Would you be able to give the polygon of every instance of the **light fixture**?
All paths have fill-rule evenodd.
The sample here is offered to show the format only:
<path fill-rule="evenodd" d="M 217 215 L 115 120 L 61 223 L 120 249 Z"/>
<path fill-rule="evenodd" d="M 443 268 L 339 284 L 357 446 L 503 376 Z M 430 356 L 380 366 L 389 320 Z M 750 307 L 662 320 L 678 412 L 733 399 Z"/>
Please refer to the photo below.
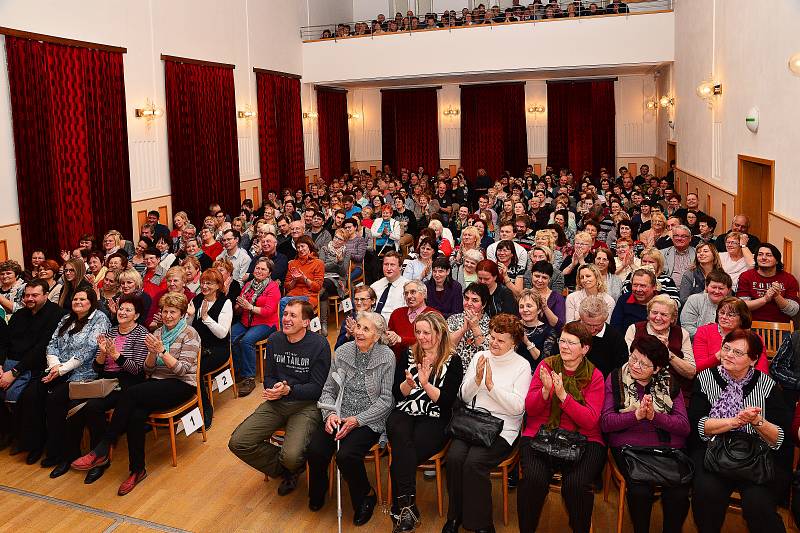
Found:
<path fill-rule="evenodd" d="M 696 90 L 698 96 L 709 101 L 713 96 L 722 94 L 722 86 L 720 83 L 712 81 L 704 81 L 699 84 Z"/>
<path fill-rule="evenodd" d="M 660 106 L 665 109 L 671 106 L 674 106 L 674 98 L 665 95 L 660 98 L 659 103 Z"/>
<path fill-rule="evenodd" d="M 318 113 L 312 111 L 310 112 L 305 112 L 302 114 L 302 118 L 305 119 L 313 119 L 318 118 Z"/>
<path fill-rule="evenodd" d="M 646 108 L 649 110 L 654 110 L 657 108 L 658 104 L 654 99 L 648 99 L 646 103 Z"/>
<path fill-rule="evenodd" d="M 361 118 L 361 116 L 359 113 L 355 112 L 351 113 L 348 113 L 348 119 L 356 119 L 356 120 Z"/>
<path fill-rule="evenodd" d="M 530 113 L 542 113 L 546 110 L 544 106 L 540 104 L 535 104 L 537 105 L 532 105 L 527 108 L 527 112 Z"/>
<path fill-rule="evenodd" d="M 444 116 L 458 116 L 460 112 L 459 108 L 453 109 L 452 106 L 448 106 L 448 107 L 443 113 Z"/>
<path fill-rule="evenodd" d="M 155 119 L 160 118 L 164 113 L 163 109 L 155 107 L 152 101 L 148 98 L 143 108 L 139 108 L 135 109 L 135 116 L 138 118 L 143 118 L 148 122 Z"/>
<path fill-rule="evenodd" d="M 237 110 L 237 117 L 241 119 L 248 119 L 248 120 L 253 118 L 258 114 L 253 110 L 250 105 L 246 105 L 244 110 Z"/>
<path fill-rule="evenodd" d="M 789 59 L 788 65 L 789 70 L 796 76 L 800 76 L 800 52 L 793 54 Z"/>

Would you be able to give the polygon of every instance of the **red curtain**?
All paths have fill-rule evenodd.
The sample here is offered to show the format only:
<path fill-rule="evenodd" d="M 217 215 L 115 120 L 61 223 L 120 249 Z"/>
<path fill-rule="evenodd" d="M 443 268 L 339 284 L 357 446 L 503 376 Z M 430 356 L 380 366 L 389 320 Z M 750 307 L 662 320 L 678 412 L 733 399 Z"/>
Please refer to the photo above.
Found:
<path fill-rule="evenodd" d="M 166 104 L 171 192 L 174 211 L 184 210 L 190 215 L 190 219 L 202 221 L 211 203 L 218 203 L 226 213 L 238 213 L 240 202 L 240 187 L 235 98 L 233 72 L 232 68 L 183 63 L 167 60 L 165 66 Z"/>
<path fill-rule="evenodd" d="M 548 164 L 556 168 L 570 168 L 577 177 L 585 170 L 592 172 L 594 176 L 598 176 L 600 167 L 605 167 L 612 171 L 615 167 L 615 117 L 614 80 L 590 80 L 585 81 L 548 82 L 547 88 L 548 102 Z"/>
<path fill-rule="evenodd" d="M 266 198 L 266 192 L 272 190 L 277 191 L 285 186 L 294 189 L 305 187 L 305 169 L 301 103 L 300 92 L 300 79 L 267 72 L 256 72 L 257 90 L 259 145 L 262 190 Z"/>
<path fill-rule="evenodd" d="M 397 90 L 383 90 L 381 94 L 382 100 L 382 149 L 383 165 L 389 165 L 396 174 L 403 168 L 415 172 L 422 165 L 428 174 L 433 175 L 440 166 L 439 153 L 438 120 L 438 96 L 436 88 L 416 88 Z"/>
<path fill-rule="evenodd" d="M 339 176 L 350 171 L 350 156 L 347 103 L 347 92 L 343 90 L 317 87 L 317 102 L 320 162 L 320 177 L 328 179 Z"/>
<path fill-rule="evenodd" d="M 495 177 L 507 169 L 515 176 L 521 176 L 527 165 L 527 132 L 526 128 L 524 83 L 504 83 L 500 84 L 472 85 L 461 86 L 461 163 L 468 178 L 474 180 L 479 168 L 485 168 L 490 177 Z"/>
<path fill-rule="evenodd" d="M 108 229 L 116 229 L 126 236 L 132 236 L 131 196 L 122 53 L 61 45 L 7 36 L 6 45 L 17 175 L 17 186 L 23 248 L 26 259 L 34 248 L 44 248 L 49 257 L 57 257 L 60 250 L 74 248 L 81 234 L 92 233 L 99 238 Z"/>

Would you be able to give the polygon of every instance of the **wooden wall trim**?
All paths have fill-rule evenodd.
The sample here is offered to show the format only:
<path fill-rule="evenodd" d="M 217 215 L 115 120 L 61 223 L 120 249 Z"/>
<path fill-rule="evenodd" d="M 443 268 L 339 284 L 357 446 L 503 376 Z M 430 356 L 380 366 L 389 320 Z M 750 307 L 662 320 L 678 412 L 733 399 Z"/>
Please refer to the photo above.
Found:
<path fill-rule="evenodd" d="M 84 48 L 94 49 L 104 51 L 120 53 L 127 53 L 127 48 L 116 46 L 53 36 L 25 31 L 4 27 L 0 27 L 0 34 L 15 37 L 45 42 L 55 44 Z"/>
<path fill-rule="evenodd" d="M 202 66 L 230 69 L 234 69 L 237 67 L 233 64 L 228 64 L 219 62 L 215 62 L 190 58 L 161 54 L 160 58 L 164 61 L 169 61 L 187 64 L 192 64 Z"/>
<path fill-rule="evenodd" d="M 797 227 L 800 228 L 800 221 L 796 220 L 792 218 L 782 214 L 774 211 L 770 211 L 769 214 L 784 221 Z"/>
<path fill-rule="evenodd" d="M 160 199 L 163 198 L 171 198 L 171 197 L 170 193 L 166 195 L 161 195 L 159 196 L 134 200 L 130 203 L 133 205 L 142 202 L 147 202 Z"/>
<path fill-rule="evenodd" d="M 737 193 L 729 190 L 721 186 L 695 174 L 684 169 L 676 166 L 676 170 L 677 170 L 714 188 L 720 191 L 735 197 Z"/>

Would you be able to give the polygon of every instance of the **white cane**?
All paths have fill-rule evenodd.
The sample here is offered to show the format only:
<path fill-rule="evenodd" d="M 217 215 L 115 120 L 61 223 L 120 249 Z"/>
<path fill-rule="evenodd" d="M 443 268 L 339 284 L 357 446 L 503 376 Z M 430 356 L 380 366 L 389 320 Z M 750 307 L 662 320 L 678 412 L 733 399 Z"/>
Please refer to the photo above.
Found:
<path fill-rule="evenodd" d="M 335 431 L 334 436 L 339 431 L 341 422 L 340 417 L 343 392 L 343 378 L 335 371 L 329 376 L 339 385 L 339 391 L 337 396 L 336 405 L 331 405 L 318 403 L 319 409 L 326 409 L 334 412 L 339 420 L 335 427 Z M 341 492 L 341 474 L 337 465 L 336 469 L 337 483 L 337 511 L 338 533 L 342 533 L 342 515 Z M 336 439 L 337 455 L 340 449 L 340 440 Z"/>
<path fill-rule="evenodd" d="M 337 484 L 337 513 L 338 529 L 338 533 L 342 533 L 342 512 L 341 489 L 341 474 L 337 464 L 336 470 Z M 337 456 L 340 449 L 340 445 L 341 441 L 337 438 Z M 336 432 L 338 433 L 340 426 L 338 423 L 336 427 Z"/>

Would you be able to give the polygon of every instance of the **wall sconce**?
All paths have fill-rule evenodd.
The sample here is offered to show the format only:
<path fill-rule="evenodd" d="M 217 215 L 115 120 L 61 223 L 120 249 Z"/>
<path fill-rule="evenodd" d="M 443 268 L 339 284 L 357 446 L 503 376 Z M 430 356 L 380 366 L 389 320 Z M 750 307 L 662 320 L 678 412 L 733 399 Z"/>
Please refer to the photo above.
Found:
<path fill-rule="evenodd" d="M 305 119 L 313 119 L 318 118 L 318 113 L 312 111 L 310 112 L 306 112 L 302 113 L 302 118 Z"/>
<path fill-rule="evenodd" d="M 152 101 L 148 98 L 146 102 L 144 107 L 135 109 L 135 116 L 138 118 L 143 118 L 148 122 L 161 117 L 164 113 L 163 109 L 155 107 Z"/>
<path fill-rule="evenodd" d="M 248 120 L 254 118 L 257 114 L 248 104 L 244 110 L 237 110 L 237 117 L 240 119 L 246 119 Z"/>
<path fill-rule="evenodd" d="M 796 76 L 800 76 L 800 52 L 793 54 L 789 59 L 788 65 L 789 70 Z"/>
<path fill-rule="evenodd" d="M 530 113 L 544 113 L 545 109 L 546 108 L 542 105 L 538 104 L 537 105 L 533 105 L 527 108 L 527 112 Z"/>
<path fill-rule="evenodd" d="M 450 116 L 454 117 L 459 115 L 460 111 L 458 108 L 454 109 L 453 110 L 452 106 L 448 106 L 448 107 L 443 113 L 444 116 Z"/>
<path fill-rule="evenodd" d="M 353 113 L 348 113 L 348 119 L 356 119 L 356 120 L 361 118 L 361 116 L 359 113 L 355 112 Z"/>
<path fill-rule="evenodd" d="M 650 99 L 646 101 L 646 109 L 652 111 L 657 109 L 658 104 L 654 99 Z"/>
<path fill-rule="evenodd" d="M 674 106 L 674 98 L 665 95 L 660 98 L 659 103 L 660 107 L 665 109 L 671 106 Z"/>
<path fill-rule="evenodd" d="M 699 84 L 696 90 L 698 96 L 706 100 L 710 100 L 714 96 L 722 94 L 722 86 L 720 83 L 712 81 L 704 81 L 700 84 Z"/>

